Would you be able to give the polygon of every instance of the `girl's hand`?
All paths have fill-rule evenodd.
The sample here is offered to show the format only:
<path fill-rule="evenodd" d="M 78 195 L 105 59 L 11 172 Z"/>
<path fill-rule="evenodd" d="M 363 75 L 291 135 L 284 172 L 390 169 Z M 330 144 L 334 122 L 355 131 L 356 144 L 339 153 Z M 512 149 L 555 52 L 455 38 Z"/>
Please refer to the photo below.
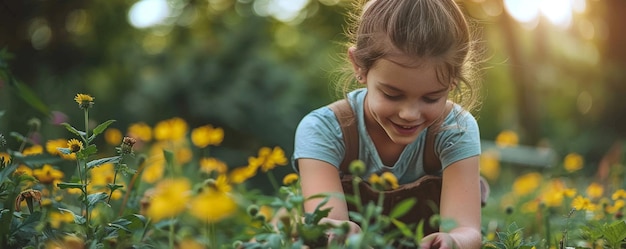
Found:
<path fill-rule="evenodd" d="M 457 248 L 456 244 L 451 235 L 447 233 L 437 232 L 439 233 L 434 233 L 424 237 L 421 242 L 420 247 L 422 249 L 450 249 Z"/>
<path fill-rule="evenodd" d="M 341 244 L 343 244 L 346 238 L 353 234 L 357 234 L 361 232 L 361 229 L 359 225 L 351 221 L 347 220 L 340 220 L 328 218 L 321 218 L 320 223 L 333 225 L 335 227 L 339 227 L 343 225 L 345 223 L 347 223 L 349 227 L 349 230 L 347 234 L 340 236 L 330 232 L 330 231 L 327 233 L 328 237 L 328 241 L 329 245 L 334 242 L 338 242 Z"/>

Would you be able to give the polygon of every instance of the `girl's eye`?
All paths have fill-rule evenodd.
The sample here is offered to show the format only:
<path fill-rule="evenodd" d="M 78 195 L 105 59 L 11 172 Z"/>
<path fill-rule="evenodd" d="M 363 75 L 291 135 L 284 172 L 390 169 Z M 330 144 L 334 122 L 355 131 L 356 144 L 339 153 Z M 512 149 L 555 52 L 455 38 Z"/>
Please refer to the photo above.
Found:
<path fill-rule="evenodd" d="M 386 98 L 390 100 L 398 100 L 402 97 L 399 95 L 391 95 L 383 92 L 383 94 L 385 97 Z"/>
<path fill-rule="evenodd" d="M 431 97 L 424 97 L 424 102 L 429 103 L 433 103 L 437 102 L 440 98 L 440 97 L 433 98 Z"/>

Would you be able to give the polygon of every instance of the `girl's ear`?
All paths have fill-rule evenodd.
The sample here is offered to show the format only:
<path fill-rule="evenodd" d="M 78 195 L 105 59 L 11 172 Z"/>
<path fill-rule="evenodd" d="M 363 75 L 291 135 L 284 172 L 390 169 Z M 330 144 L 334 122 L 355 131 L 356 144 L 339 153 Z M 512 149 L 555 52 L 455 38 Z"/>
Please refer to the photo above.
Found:
<path fill-rule="evenodd" d="M 352 47 L 348 48 L 348 57 L 353 67 L 353 68 L 357 81 L 364 84 L 366 81 L 367 72 L 363 68 L 359 66 L 355 59 L 354 55 L 355 47 Z"/>

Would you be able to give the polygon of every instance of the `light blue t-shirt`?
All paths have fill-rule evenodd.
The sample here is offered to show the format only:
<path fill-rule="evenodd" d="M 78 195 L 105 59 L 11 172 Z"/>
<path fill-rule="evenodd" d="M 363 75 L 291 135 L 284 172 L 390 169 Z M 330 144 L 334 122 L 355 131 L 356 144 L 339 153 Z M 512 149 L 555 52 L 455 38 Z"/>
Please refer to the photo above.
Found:
<path fill-rule="evenodd" d="M 292 163 L 294 170 L 298 171 L 297 159 L 304 158 L 318 159 L 339 167 L 343 159 L 345 150 L 341 127 L 333 111 L 329 107 L 325 106 L 311 112 L 302 119 L 297 128 L 295 135 L 295 145 Z M 423 153 L 425 144 L 426 130 L 419 135 L 416 140 L 406 146 L 394 165 L 384 165 L 381 160 L 373 142 L 367 132 L 365 126 L 363 105 L 367 91 L 365 87 L 351 92 L 347 96 L 351 106 L 356 115 L 359 138 L 359 154 L 358 158 L 364 162 L 367 168 L 365 176 L 375 173 L 379 174 L 386 171 L 392 172 L 401 184 L 412 182 L 425 175 L 423 168 Z M 481 151 L 479 129 L 475 118 L 468 112 L 463 110 L 459 105 L 455 104 L 453 109 L 443 122 L 441 130 L 435 137 L 435 154 L 440 158 L 442 169 L 457 161 L 479 155 Z"/>

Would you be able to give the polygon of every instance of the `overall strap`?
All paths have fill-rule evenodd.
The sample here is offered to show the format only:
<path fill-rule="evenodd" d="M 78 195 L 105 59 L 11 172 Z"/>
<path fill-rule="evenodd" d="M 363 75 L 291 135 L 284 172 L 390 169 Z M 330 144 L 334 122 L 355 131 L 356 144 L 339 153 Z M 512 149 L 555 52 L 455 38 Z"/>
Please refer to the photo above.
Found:
<path fill-rule="evenodd" d="M 330 104 L 329 107 L 335 114 L 341 126 L 345 148 L 345 154 L 339 168 L 341 173 L 349 172 L 349 166 L 352 161 L 358 159 L 359 139 L 357 124 L 353 109 L 351 107 L 347 99 L 341 99 Z M 427 129 L 426 140 L 424 152 L 424 169 L 427 174 L 437 174 L 441 169 L 441 164 L 439 159 L 435 154 L 434 150 L 435 138 L 436 133 L 439 129 L 439 127 L 449 112 L 451 105 L 446 105 L 446 111 L 443 116 Z"/>
<path fill-rule="evenodd" d="M 345 99 L 338 100 L 330 104 L 329 107 L 335 114 L 340 124 L 342 131 L 345 148 L 344 158 L 340 165 L 339 169 L 341 173 L 349 172 L 349 166 L 352 161 L 358 159 L 359 138 L 358 131 L 356 124 L 357 124 L 353 109 L 351 107 L 347 99 L 343 98 Z"/>
<path fill-rule="evenodd" d="M 435 139 L 436 135 L 440 130 L 443 122 L 451 111 L 454 105 L 450 102 L 446 102 L 446 105 L 443 113 L 441 117 L 436 120 L 432 125 L 428 127 L 427 131 L 424 152 L 423 157 L 424 170 L 426 174 L 433 175 L 438 175 L 442 165 L 440 159 L 436 156 L 435 151 Z"/>

